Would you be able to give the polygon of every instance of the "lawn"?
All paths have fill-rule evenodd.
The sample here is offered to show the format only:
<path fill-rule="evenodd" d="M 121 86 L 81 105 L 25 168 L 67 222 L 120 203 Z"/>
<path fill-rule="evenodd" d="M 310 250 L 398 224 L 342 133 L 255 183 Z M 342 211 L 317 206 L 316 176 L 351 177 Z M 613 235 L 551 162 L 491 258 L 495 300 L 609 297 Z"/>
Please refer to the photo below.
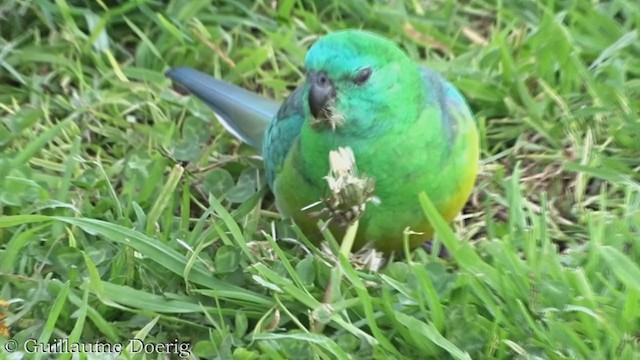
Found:
<path fill-rule="evenodd" d="M 640 38 L 640 6 L 636 0 L 508 1 L 504 0 L 286 1 L 4 0 L 0 8 L 0 359 L 19 359 L 37 343 L 122 343 L 122 353 L 142 358 L 135 337 L 149 344 L 190 344 L 191 358 L 237 359 L 640 359 Z M 266 185 L 259 155 L 227 134 L 207 106 L 172 85 L 163 73 L 175 65 L 190 66 L 280 101 L 303 79 L 305 50 L 323 33 L 344 28 L 362 28 L 382 34 L 396 42 L 417 62 L 441 72 L 467 96 L 480 130 L 482 165 L 474 193 L 461 216 L 448 227 L 423 198 L 424 210 L 437 227 L 436 243 L 446 244 L 451 257 L 443 260 L 421 249 L 394 255 L 376 272 L 356 257 L 342 257 L 330 233 L 324 245 L 311 244 L 290 222 L 280 219 Z M 179 354 L 150 349 L 147 358 L 178 358 Z M 71 358 L 71 353 L 54 355 L 39 353 L 42 358 Z M 13 343 L 23 352 L 10 352 Z"/>

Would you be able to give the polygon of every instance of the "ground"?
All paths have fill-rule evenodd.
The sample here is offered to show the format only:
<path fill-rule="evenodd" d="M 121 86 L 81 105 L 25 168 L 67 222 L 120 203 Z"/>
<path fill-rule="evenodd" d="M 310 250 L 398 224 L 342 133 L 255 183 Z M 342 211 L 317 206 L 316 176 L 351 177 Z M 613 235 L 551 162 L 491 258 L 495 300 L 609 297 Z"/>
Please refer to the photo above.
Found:
<path fill-rule="evenodd" d="M 228 359 L 420 359 L 435 358 L 514 359 L 637 359 L 640 355 L 640 73 L 640 6 L 633 0 L 587 1 L 394 1 L 373 3 L 362 1 L 80 1 L 8 0 L 0 4 L 0 338 L 0 359 L 21 357 L 5 346 L 14 338 L 21 347 L 32 337 L 43 343 L 56 341 L 124 343 L 136 337 L 151 343 L 189 343 L 194 357 Z M 335 242 L 313 246 L 288 222 L 280 220 L 264 183 L 259 155 L 227 134 L 206 106 L 172 86 L 163 72 L 176 65 L 190 66 L 276 99 L 282 99 L 302 80 L 305 51 L 322 33 L 343 28 L 363 28 L 390 37 L 418 62 L 441 72 L 465 94 L 476 116 L 481 136 L 482 168 L 472 199 L 452 227 L 438 221 L 427 199 L 420 199 L 438 231 L 437 242 L 446 245 L 451 257 L 443 260 L 421 250 L 392 257 L 378 272 L 339 256 Z M 140 356 L 135 346 L 125 350 Z"/>

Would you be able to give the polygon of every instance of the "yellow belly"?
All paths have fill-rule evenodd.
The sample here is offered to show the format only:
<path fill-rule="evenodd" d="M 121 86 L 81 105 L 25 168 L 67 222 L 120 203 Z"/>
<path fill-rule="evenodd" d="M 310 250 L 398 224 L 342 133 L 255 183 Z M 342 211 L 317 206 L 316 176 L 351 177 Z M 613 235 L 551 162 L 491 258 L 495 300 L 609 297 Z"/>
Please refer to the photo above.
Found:
<path fill-rule="evenodd" d="M 425 190 L 446 222 L 452 221 L 463 208 L 471 193 L 477 176 L 479 161 L 478 135 L 474 123 L 471 128 L 463 129 L 456 145 L 462 147 L 456 150 L 457 157 L 450 159 L 440 171 L 425 172 L 421 177 L 422 187 L 419 183 L 410 193 L 403 193 L 398 186 L 398 197 L 402 198 L 399 206 L 385 204 L 377 205 L 369 204 L 361 220 L 354 247 L 358 249 L 368 243 L 373 243 L 374 247 L 385 252 L 402 250 L 404 229 L 408 229 L 419 234 L 414 234 L 409 237 L 410 247 L 414 248 L 431 239 L 433 235 L 433 229 L 423 213 L 418 200 L 418 193 Z M 323 190 L 300 174 L 294 165 L 296 155 L 290 153 L 274 184 L 277 206 L 283 216 L 292 218 L 296 223 L 311 240 L 322 240 L 317 224 L 318 219 L 309 217 L 310 211 L 301 211 L 304 207 L 320 200 Z M 447 180 L 445 191 L 435 191 L 427 185 L 436 180 L 440 176 L 444 176 Z M 345 229 L 337 226 L 328 227 L 339 242 L 342 238 Z"/>

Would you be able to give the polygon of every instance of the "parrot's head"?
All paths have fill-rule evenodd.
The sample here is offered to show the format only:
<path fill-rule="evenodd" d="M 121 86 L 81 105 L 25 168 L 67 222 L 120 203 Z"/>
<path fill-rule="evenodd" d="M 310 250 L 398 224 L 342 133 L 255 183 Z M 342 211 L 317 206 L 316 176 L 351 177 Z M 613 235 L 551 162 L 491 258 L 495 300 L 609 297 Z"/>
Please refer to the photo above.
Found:
<path fill-rule="evenodd" d="M 420 74 L 417 65 L 398 47 L 392 42 L 382 37 L 366 31 L 346 30 L 328 34 L 315 42 L 308 52 L 305 63 L 307 77 L 305 98 L 311 118 L 311 127 L 319 131 L 329 129 L 345 133 L 363 133 L 370 134 L 387 129 L 395 121 L 403 121 L 399 117 L 409 117 L 415 119 L 420 108 L 424 91 Z"/>

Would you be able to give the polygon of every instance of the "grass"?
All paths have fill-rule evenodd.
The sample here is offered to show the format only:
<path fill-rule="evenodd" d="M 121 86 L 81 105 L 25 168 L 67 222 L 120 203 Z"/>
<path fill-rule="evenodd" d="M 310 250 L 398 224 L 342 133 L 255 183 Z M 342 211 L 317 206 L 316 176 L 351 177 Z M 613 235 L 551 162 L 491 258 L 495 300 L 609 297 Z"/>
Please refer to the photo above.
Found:
<path fill-rule="evenodd" d="M 640 173 L 640 8 L 634 0 L 586 1 L 400 1 L 373 3 L 362 1 L 130 1 L 7 0 L 0 4 L 0 295 L 8 333 L 0 341 L 33 339 L 121 343 L 138 336 L 148 342 L 190 342 L 193 358 L 246 359 L 423 359 L 427 358 L 484 359 L 637 359 L 640 355 Z M 321 33 L 346 27 L 364 28 L 389 36 L 419 62 L 440 71 L 463 91 L 477 116 L 482 142 L 483 168 L 472 199 L 452 228 L 442 222 L 426 197 L 421 199 L 425 212 L 438 228 L 438 240 L 450 250 L 451 260 L 442 260 L 419 250 L 392 259 L 377 273 L 339 255 L 335 242 L 324 248 L 310 244 L 290 223 L 279 219 L 262 179 L 260 162 L 255 153 L 226 133 L 203 104 L 174 90 L 162 73 L 174 65 L 190 66 L 280 100 L 300 81 L 305 51 Z M 1 349 L 0 359 L 20 358 Z"/>

